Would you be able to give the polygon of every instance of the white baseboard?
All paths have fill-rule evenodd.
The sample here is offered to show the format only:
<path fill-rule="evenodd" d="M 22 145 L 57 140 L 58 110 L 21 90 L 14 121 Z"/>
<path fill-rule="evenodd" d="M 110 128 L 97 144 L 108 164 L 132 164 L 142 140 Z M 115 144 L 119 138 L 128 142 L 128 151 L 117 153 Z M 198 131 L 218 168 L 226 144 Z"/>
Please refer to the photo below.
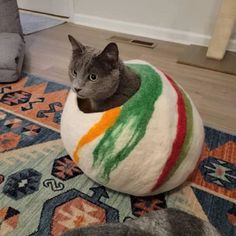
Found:
<path fill-rule="evenodd" d="M 193 32 L 177 30 L 166 28 L 158 27 L 142 24 L 133 23 L 98 17 L 88 15 L 80 14 L 75 14 L 72 18 L 74 23 L 86 26 L 118 32 L 123 33 L 155 39 L 184 44 L 192 44 L 204 46 L 208 45 L 210 39 L 209 35 L 198 34 Z M 230 41 L 229 45 L 227 50 L 236 51 L 236 39 Z"/>

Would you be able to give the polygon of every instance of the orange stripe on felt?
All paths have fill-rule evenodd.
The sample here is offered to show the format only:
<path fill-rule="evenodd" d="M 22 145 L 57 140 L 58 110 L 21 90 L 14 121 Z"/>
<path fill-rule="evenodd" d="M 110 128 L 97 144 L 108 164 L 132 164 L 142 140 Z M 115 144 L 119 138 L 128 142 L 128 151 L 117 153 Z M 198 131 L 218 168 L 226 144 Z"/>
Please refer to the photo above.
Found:
<path fill-rule="evenodd" d="M 73 157 L 74 160 L 77 164 L 79 161 L 79 153 L 82 147 L 87 144 L 89 143 L 101 135 L 106 132 L 106 130 L 110 128 L 116 121 L 120 114 L 121 110 L 120 106 L 116 108 L 112 109 L 104 113 L 102 117 L 99 122 L 94 125 L 88 132 L 88 133 L 83 136 L 78 143 L 78 144 L 74 152 Z"/>

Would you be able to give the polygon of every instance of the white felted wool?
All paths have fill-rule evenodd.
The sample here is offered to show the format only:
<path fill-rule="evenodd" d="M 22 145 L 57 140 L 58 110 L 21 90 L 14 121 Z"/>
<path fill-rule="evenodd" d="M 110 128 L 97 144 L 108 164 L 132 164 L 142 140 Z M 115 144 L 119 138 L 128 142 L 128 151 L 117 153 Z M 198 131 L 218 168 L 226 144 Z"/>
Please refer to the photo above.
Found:
<path fill-rule="evenodd" d="M 112 109 L 105 112 L 95 113 L 84 113 L 80 111 L 77 105 L 77 95 L 72 91 L 69 93 L 62 116 L 61 125 L 61 134 L 64 145 L 69 154 L 87 176 L 99 183 L 114 190 L 138 196 L 142 196 L 151 195 L 170 190 L 184 182 L 194 169 L 200 155 L 204 139 L 204 131 L 202 121 L 193 103 L 184 90 L 166 75 L 145 61 L 134 60 L 127 62 L 127 66 L 134 70 L 139 76 L 141 80 L 141 86 L 138 92 L 126 102 L 123 106 Z"/>

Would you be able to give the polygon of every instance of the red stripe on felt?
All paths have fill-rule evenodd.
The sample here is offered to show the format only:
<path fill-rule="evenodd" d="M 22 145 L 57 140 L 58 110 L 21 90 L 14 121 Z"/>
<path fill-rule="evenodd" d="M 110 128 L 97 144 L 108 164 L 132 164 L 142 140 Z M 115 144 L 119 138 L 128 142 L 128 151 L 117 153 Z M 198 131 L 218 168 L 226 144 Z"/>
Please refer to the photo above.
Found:
<path fill-rule="evenodd" d="M 166 178 L 169 174 L 172 168 L 176 163 L 180 154 L 182 146 L 183 145 L 186 134 L 187 124 L 186 112 L 184 100 L 183 98 L 180 90 L 176 84 L 170 77 L 166 75 L 167 78 L 175 90 L 177 94 L 178 117 L 177 128 L 177 134 L 172 146 L 172 150 L 168 159 L 166 162 L 161 174 L 158 179 L 156 183 L 152 189 L 152 191 L 154 191 L 159 187 L 162 185 Z"/>

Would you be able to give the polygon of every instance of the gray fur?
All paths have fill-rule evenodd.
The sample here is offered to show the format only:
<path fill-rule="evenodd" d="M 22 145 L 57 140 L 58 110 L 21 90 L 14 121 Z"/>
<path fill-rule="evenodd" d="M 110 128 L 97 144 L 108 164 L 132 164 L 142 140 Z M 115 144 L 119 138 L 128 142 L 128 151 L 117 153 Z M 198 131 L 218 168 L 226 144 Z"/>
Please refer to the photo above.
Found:
<path fill-rule="evenodd" d="M 211 224 L 204 221 L 196 217 L 176 209 L 169 208 L 152 212 L 142 217 L 138 218 L 134 220 L 129 220 L 124 223 L 111 224 L 107 224 L 76 229 L 66 233 L 62 236 L 190 236 L 221 236 L 218 232 Z"/>
<path fill-rule="evenodd" d="M 137 75 L 126 66 L 124 64 L 119 58 L 119 53 L 117 45 L 114 43 L 109 43 L 102 51 L 91 47 L 85 46 L 69 35 L 68 36 L 72 46 L 72 56 L 69 68 L 69 76 L 72 83 L 72 88 L 77 95 L 78 99 L 77 99 L 79 108 L 84 112 L 88 113 L 93 112 L 100 112 L 123 105 L 128 99 L 136 93 L 140 86 L 140 80 Z M 89 75 L 94 74 L 98 77 L 96 81 L 89 81 Z"/>
<path fill-rule="evenodd" d="M 71 231 L 64 234 L 62 235 L 65 236 L 145 236 L 152 236 L 152 234 L 146 233 L 146 232 L 139 229 L 131 228 L 128 226 L 127 226 L 124 224 L 118 223 L 120 224 L 111 224 L 94 226 L 77 229 Z"/>

